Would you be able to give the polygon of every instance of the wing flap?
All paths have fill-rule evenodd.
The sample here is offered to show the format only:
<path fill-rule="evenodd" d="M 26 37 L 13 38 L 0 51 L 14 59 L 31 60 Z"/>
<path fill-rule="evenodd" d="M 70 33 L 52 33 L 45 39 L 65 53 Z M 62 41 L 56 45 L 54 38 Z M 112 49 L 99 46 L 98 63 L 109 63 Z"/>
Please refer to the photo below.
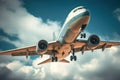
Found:
<path fill-rule="evenodd" d="M 35 52 L 37 51 L 31 51 L 27 52 L 19 52 L 13 53 L 10 55 L 15 56 L 23 56 L 27 54 L 28 52 L 28 55 L 39 55 Z"/>

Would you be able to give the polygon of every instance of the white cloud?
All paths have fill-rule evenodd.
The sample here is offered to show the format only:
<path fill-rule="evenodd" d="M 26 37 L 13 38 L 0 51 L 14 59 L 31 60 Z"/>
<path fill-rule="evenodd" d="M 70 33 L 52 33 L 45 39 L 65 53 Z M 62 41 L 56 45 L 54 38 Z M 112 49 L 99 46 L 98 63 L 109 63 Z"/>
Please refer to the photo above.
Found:
<path fill-rule="evenodd" d="M 1 25 L 0 29 L 1 29 L 6 33 L 9 35 L 18 37 L 20 39 L 16 41 L 14 41 L 14 42 L 10 40 L 9 41 L 8 37 L 6 41 L 10 42 L 16 46 L 19 47 L 24 47 L 22 46 L 37 44 L 37 42 L 41 39 L 46 39 L 48 41 L 52 40 L 52 33 L 55 32 L 57 33 L 55 34 L 58 34 L 60 27 L 60 23 L 56 21 L 47 20 L 47 21 L 48 22 L 44 23 L 41 18 L 34 17 L 34 16 L 27 12 L 27 10 L 20 5 L 22 5 L 20 1 L 19 3 L 19 0 L 8 1 L 6 0 L 5 1 L 1 1 L 2 6 L 1 4 L 0 6 L 1 10 L 0 15 L 1 19 L 0 20 L 0 27 Z M 10 2 L 15 2 L 13 3 Z"/>
<path fill-rule="evenodd" d="M 86 80 L 86 79 L 82 77 L 78 74 L 74 76 L 73 79 L 74 80 Z"/>
<path fill-rule="evenodd" d="M 7 68 L 8 68 L 14 71 L 18 70 L 19 68 L 23 66 L 22 62 L 21 64 L 20 61 L 14 61 L 12 62 L 8 64 L 7 63 Z"/>
<path fill-rule="evenodd" d="M 26 76 L 25 75 L 26 79 L 39 79 L 41 78 L 41 79 L 45 77 L 45 73 L 40 70 L 42 69 L 36 69 L 32 67 L 34 66 L 25 66 L 21 67 L 18 71 L 18 73 L 24 73 Z M 29 77 L 30 77 L 31 78 L 29 78 Z"/>
<path fill-rule="evenodd" d="M 96 59 L 92 59 L 90 62 L 85 64 L 81 66 L 80 71 L 84 72 L 87 71 L 85 72 L 90 71 L 96 70 L 97 67 L 98 69 L 98 61 Z"/>
<path fill-rule="evenodd" d="M 55 74 L 57 77 L 61 77 L 60 78 L 68 76 L 69 72 L 67 69 L 70 65 L 71 64 L 61 63 L 51 63 L 50 66 L 50 73 L 54 76 Z M 56 74 L 57 74 L 58 75 L 56 75 Z"/>
<path fill-rule="evenodd" d="M 114 13 L 115 17 L 120 21 L 120 8 L 116 8 L 118 9 L 115 9 L 113 13 Z"/>

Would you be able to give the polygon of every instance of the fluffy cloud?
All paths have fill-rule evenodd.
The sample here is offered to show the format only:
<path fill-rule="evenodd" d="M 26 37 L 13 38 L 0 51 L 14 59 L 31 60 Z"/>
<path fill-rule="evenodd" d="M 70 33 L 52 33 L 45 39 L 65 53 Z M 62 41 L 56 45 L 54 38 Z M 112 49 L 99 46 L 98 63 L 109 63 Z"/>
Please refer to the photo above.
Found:
<path fill-rule="evenodd" d="M 1 29 L 6 33 L 11 36 L 15 36 L 20 40 L 12 41 L 10 39 L 2 37 L 4 38 L 1 38 L 8 42 L 10 42 L 16 46 L 17 47 L 24 47 L 22 46 L 37 44 L 37 42 L 41 39 L 45 39 L 49 41 L 52 40 L 52 36 L 53 32 L 57 32 L 55 33 L 58 34 L 60 27 L 60 23 L 56 21 L 52 21 L 48 19 L 46 23 L 43 22 L 41 18 L 37 18 L 32 15 L 29 13 L 28 13 L 26 9 L 22 7 L 22 3 L 18 0 L 8 1 L 10 0 L 0 0 L 0 5 L 1 3 L 0 8 L 1 10 L 0 15 L 1 19 L 0 20 L 0 29 Z"/>
<path fill-rule="evenodd" d="M 76 53 L 77 57 L 78 55 L 78 60 L 75 62 L 71 62 L 70 64 L 62 63 L 51 63 L 40 65 L 36 65 L 40 62 L 48 58 L 48 56 L 44 56 L 43 60 L 42 58 L 41 60 L 40 57 L 33 60 L 30 58 L 29 57 L 27 61 L 25 58 L 26 57 L 18 57 L 4 56 L 0 56 L 0 79 L 6 79 L 4 80 L 15 79 L 20 79 L 24 80 L 29 79 L 33 79 L 52 80 L 56 80 L 60 79 L 69 80 L 95 80 L 111 80 L 115 79 L 116 80 L 120 80 L 119 73 L 120 75 L 120 67 L 119 69 L 120 63 L 119 61 L 120 55 L 119 47 L 112 47 L 111 49 L 107 49 L 103 52 L 100 50 L 96 51 L 92 53 L 89 51 L 87 52 L 83 55 L 79 53 Z M 19 0 L 10 0 L 12 1 L 6 0 L 0 0 L 0 29 L 1 29 L 7 34 L 10 36 L 16 37 L 19 38 L 13 41 L 7 37 L 3 35 L 0 36 L 1 39 L 0 40 L 8 42 L 16 46 L 17 47 L 23 47 L 36 44 L 38 40 L 42 39 L 46 39 L 49 41 L 53 40 L 52 39 L 52 32 L 56 32 L 56 36 L 59 32 L 60 28 L 60 23 L 56 21 L 52 21 L 48 19 L 47 22 L 43 22 L 42 18 L 38 18 L 27 12 L 27 10 L 23 7 L 22 6 L 23 3 Z M 118 40 L 119 36 L 118 38 L 119 34 L 115 39 Z M 91 34 L 87 32 L 88 36 L 89 35 Z M 115 11 L 119 12 L 119 9 Z M 69 56 L 66 58 L 69 59 Z M 104 40 L 103 36 L 102 39 L 103 40 Z"/>
<path fill-rule="evenodd" d="M 116 8 L 118 9 L 115 9 L 113 13 L 114 13 L 115 17 L 120 21 L 120 8 Z"/>

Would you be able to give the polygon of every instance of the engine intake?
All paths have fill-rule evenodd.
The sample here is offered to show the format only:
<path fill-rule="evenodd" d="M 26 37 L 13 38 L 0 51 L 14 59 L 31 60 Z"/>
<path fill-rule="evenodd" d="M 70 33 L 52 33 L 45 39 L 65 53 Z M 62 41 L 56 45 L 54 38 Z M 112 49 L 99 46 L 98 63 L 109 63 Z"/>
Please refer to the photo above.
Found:
<path fill-rule="evenodd" d="M 88 40 L 88 45 L 91 46 L 97 46 L 100 42 L 100 38 L 96 35 L 91 35 Z"/>
<path fill-rule="evenodd" d="M 46 50 L 48 47 L 48 42 L 45 40 L 41 40 L 38 42 L 38 46 L 39 50 Z"/>

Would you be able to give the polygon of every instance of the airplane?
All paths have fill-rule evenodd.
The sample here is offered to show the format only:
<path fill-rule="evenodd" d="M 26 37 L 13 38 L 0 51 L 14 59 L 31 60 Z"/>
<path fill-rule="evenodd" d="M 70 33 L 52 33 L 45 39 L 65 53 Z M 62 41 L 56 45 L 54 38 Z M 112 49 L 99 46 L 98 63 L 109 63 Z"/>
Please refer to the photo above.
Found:
<path fill-rule="evenodd" d="M 39 65 L 51 62 L 58 62 L 69 63 L 71 61 L 75 61 L 77 60 L 77 56 L 74 54 L 77 52 L 81 52 L 83 55 L 85 51 L 93 51 L 97 49 L 102 49 L 103 52 L 106 49 L 104 48 L 109 48 L 113 46 L 120 46 L 120 42 L 115 42 L 101 41 L 99 37 L 98 36 L 94 34 L 90 36 L 89 37 L 87 40 L 81 40 L 76 38 L 80 35 L 80 38 L 86 38 L 86 33 L 84 33 L 84 31 L 88 24 L 90 20 L 90 13 L 88 9 L 86 7 L 82 6 L 77 6 L 79 7 L 74 8 L 68 15 L 63 25 L 58 37 L 55 41 L 49 42 L 48 42 L 45 40 L 40 40 L 37 45 L 38 46 L 31 46 L 18 49 L 8 50 L 9 51 L 0 52 L 0 55 L 4 55 L 21 56 L 26 56 L 27 59 L 29 57 L 27 56 L 37 55 L 41 55 L 39 56 L 43 57 L 43 55 L 48 55 L 51 57 L 46 60 L 39 63 L 37 64 Z M 71 53 L 72 55 L 70 57 L 70 61 L 66 60 L 65 58 L 70 55 Z"/>

